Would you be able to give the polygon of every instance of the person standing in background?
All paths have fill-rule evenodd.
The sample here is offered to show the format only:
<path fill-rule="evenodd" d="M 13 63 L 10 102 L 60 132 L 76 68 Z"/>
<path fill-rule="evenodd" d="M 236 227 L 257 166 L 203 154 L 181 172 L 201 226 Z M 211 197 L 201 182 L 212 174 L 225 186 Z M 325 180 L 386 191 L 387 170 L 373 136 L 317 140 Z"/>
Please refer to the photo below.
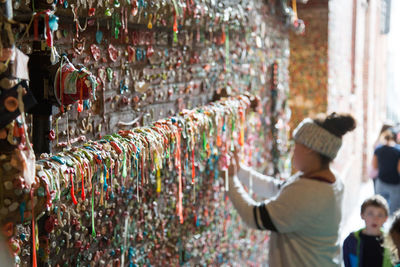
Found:
<path fill-rule="evenodd" d="M 373 146 L 373 150 L 374 152 L 376 148 L 384 143 L 385 143 L 383 136 L 383 133 L 387 130 L 393 127 L 391 123 L 384 123 L 381 128 L 378 136 Z M 373 167 L 371 164 L 368 168 L 368 177 L 372 179 L 373 180 L 374 188 L 374 193 L 377 194 L 376 189 L 376 183 L 378 175 L 378 169 Z"/>
<path fill-rule="evenodd" d="M 389 231 L 389 235 L 391 239 L 392 243 L 392 244 L 394 247 L 393 251 L 395 255 L 394 260 L 395 258 L 394 266 L 396 267 L 400 267 L 400 257 L 399 259 L 400 253 L 400 210 L 399 210 L 395 212 L 393 216 L 393 221 Z"/>
<path fill-rule="evenodd" d="M 400 168 L 400 147 L 395 141 L 395 136 L 391 129 L 388 129 L 382 133 L 383 144 L 376 147 L 373 158 L 372 163 L 373 168 L 378 171 L 378 177 L 376 183 L 376 193 L 382 195 L 387 201 L 389 205 L 390 214 L 393 214 L 393 212 L 400 208 L 400 174 L 399 176 Z"/>

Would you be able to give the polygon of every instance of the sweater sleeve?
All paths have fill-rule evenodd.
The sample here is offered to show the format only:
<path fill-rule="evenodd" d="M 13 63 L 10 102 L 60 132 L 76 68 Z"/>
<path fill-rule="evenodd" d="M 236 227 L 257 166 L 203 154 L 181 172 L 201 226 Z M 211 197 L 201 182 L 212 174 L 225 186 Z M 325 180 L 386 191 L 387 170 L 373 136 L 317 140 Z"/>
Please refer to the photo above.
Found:
<path fill-rule="evenodd" d="M 356 244 L 356 241 L 354 237 L 351 233 L 345 240 L 343 244 L 343 257 L 344 265 L 345 267 L 349 267 L 353 266 L 351 265 L 350 254 L 355 254 L 354 252 Z"/>
<path fill-rule="evenodd" d="M 231 201 L 239 214 L 244 221 L 250 228 L 262 230 L 269 230 L 276 231 L 276 229 L 270 218 L 268 211 L 265 207 L 264 203 L 259 203 L 252 199 L 250 195 L 245 191 L 237 176 L 230 176 L 229 179 L 229 188 L 228 195 Z"/>
<path fill-rule="evenodd" d="M 284 182 L 272 177 L 264 175 L 260 173 L 245 165 L 241 164 L 237 175 L 240 181 L 258 196 L 264 198 L 270 198 L 274 196 L 278 193 L 280 189 Z"/>

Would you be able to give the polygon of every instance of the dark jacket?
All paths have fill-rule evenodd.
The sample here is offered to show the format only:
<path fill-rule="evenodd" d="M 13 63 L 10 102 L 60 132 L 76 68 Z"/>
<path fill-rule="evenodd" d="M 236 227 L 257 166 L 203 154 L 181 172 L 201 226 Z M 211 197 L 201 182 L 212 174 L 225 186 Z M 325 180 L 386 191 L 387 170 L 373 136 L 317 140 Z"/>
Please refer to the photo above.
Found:
<path fill-rule="evenodd" d="M 357 267 L 362 266 L 362 262 L 361 262 L 363 257 L 362 253 L 363 249 L 363 244 L 361 240 L 360 233 L 364 228 L 352 233 L 345 239 L 343 246 L 343 256 L 345 267 Z M 382 267 L 392 267 L 390 256 L 390 251 L 386 248 L 384 248 L 384 251 Z"/>

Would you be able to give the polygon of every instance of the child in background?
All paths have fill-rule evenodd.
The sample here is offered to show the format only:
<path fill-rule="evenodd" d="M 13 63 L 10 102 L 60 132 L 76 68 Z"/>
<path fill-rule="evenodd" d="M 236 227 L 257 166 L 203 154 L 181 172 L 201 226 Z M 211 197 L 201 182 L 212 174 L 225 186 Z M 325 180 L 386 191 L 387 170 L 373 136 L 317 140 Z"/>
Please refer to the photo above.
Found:
<path fill-rule="evenodd" d="M 387 267 L 392 266 L 391 262 L 389 249 L 384 247 L 384 236 L 381 228 L 388 218 L 389 211 L 387 202 L 382 196 L 376 195 L 369 198 L 364 201 L 361 207 L 361 217 L 365 223 L 365 227 L 355 232 L 352 232 L 345 240 L 343 246 L 343 255 L 345 267 L 371 266 L 378 267 L 378 266 Z"/>
<path fill-rule="evenodd" d="M 400 254 L 400 210 L 398 210 L 394 215 L 393 221 L 390 229 L 389 234 L 396 248 L 395 249 L 395 250 L 397 254 L 397 263 L 393 266 L 398 267 L 400 267 L 400 258 L 399 260 Z"/>

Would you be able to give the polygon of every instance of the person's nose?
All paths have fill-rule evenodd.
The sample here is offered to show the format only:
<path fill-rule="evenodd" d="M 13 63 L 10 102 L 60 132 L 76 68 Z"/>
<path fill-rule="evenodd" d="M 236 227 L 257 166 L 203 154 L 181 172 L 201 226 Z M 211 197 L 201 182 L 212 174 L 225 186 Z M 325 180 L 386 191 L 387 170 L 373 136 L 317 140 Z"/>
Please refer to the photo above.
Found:
<path fill-rule="evenodd" d="M 373 222 L 378 222 L 381 218 L 381 216 L 377 215 L 375 215 L 371 218 L 373 218 Z"/>

